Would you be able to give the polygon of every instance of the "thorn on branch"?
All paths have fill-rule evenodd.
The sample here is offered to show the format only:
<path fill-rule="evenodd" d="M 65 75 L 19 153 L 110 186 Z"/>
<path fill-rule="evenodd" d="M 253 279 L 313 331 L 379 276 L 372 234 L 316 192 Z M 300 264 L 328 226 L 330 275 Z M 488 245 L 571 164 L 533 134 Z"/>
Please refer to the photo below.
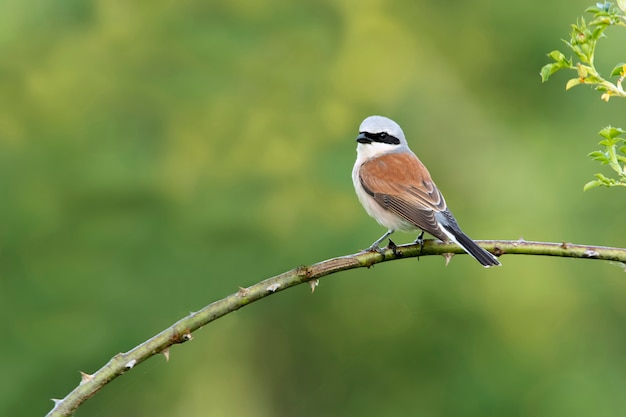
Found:
<path fill-rule="evenodd" d="M 130 369 L 131 369 L 136 365 L 137 361 L 136 359 L 133 359 L 131 360 L 125 364 L 125 368 Z"/>
<path fill-rule="evenodd" d="M 246 297 L 249 293 L 250 292 L 249 288 L 247 288 L 239 287 L 239 289 L 237 292 L 237 296 L 241 298 Z"/>
<path fill-rule="evenodd" d="M 170 348 L 168 347 L 161 351 L 161 353 L 165 358 L 167 363 L 168 361 L 169 363 L 170 353 Z"/>
<path fill-rule="evenodd" d="M 311 288 L 311 291 L 313 294 L 316 288 L 319 284 L 319 279 L 314 279 L 310 281 L 309 280 L 309 284 Z"/>
<path fill-rule="evenodd" d="M 274 293 L 275 292 L 279 289 L 281 285 L 279 283 L 275 283 L 270 285 L 266 288 L 266 291 Z"/>
<path fill-rule="evenodd" d="M 85 373 L 81 371 L 80 372 L 81 378 L 80 385 L 82 385 L 85 383 L 87 383 L 93 380 L 94 376 L 90 374 Z"/>
<path fill-rule="evenodd" d="M 397 249 L 399 247 L 390 239 L 389 238 L 389 243 L 387 247 L 387 248 L 391 249 L 391 250 L 394 255 L 394 256 L 398 257 L 402 255 L 402 252 Z"/>

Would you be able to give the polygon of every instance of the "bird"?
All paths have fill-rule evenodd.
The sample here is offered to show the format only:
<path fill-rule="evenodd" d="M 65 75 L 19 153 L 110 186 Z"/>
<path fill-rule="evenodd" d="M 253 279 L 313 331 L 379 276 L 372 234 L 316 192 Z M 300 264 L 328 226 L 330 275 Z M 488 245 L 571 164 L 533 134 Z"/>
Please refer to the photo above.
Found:
<path fill-rule="evenodd" d="M 379 244 L 397 230 L 421 232 L 415 243 L 423 243 L 422 239 L 424 231 L 445 242 L 454 242 L 486 268 L 501 265 L 495 256 L 479 246 L 461 230 L 455 218 L 449 209 L 441 192 L 433 181 L 429 172 L 425 166 L 409 147 L 403 131 L 395 121 L 383 116 L 374 115 L 364 119 L 360 126 L 357 138 L 357 157 L 352 173 L 353 182 L 357 196 L 367 213 L 388 230 L 385 234 L 373 243 L 367 250 L 382 252 Z M 395 247 L 391 239 L 390 246 Z"/>

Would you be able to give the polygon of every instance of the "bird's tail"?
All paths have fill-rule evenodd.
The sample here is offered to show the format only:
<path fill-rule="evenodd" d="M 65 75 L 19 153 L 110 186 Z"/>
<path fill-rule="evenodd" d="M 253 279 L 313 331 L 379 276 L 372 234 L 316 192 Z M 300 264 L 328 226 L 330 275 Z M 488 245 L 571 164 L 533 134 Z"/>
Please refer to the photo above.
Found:
<path fill-rule="evenodd" d="M 455 240 L 467 253 L 473 257 L 480 263 L 485 267 L 500 266 L 501 264 L 496 257 L 478 245 L 470 238 L 461 231 L 459 230 L 453 232 L 449 231 L 454 235 Z"/>
<path fill-rule="evenodd" d="M 467 253 L 473 257 L 485 267 L 500 266 L 501 264 L 495 256 L 479 246 L 470 238 L 462 232 L 457 223 L 456 220 L 449 210 L 447 210 L 435 214 L 435 217 L 441 230 L 452 240 L 464 249 Z"/>

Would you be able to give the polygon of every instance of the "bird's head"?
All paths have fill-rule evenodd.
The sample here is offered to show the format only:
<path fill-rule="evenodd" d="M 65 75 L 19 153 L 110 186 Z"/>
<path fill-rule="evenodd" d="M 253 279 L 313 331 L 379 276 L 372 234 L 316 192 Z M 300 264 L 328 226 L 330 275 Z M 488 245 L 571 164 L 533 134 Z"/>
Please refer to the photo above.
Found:
<path fill-rule="evenodd" d="M 384 116 L 368 116 L 361 124 L 359 128 L 359 134 L 355 140 L 358 142 L 357 149 L 358 156 L 369 159 L 392 152 L 408 151 L 408 146 L 403 132 L 400 126 L 394 121 Z"/>

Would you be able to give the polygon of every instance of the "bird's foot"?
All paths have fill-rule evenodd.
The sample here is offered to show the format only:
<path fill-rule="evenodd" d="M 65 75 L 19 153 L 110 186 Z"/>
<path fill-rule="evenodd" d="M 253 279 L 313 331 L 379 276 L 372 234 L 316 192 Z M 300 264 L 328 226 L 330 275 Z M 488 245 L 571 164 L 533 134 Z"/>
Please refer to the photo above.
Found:
<path fill-rule="evenodd" d="M 394 255 L 395 256 L 397 257 L 402 255 L 401 251 L 398 250 L 398 246 L 390 239 L 389 240 L 389 244 L 384 248 L 379 247 L 377 243 L 374 244 L 367 249 L 367 251 L 373 252 L 377 252 L 383 256 L 386 249 L 390 249 Z"/>
<path fill-rule="evenodd" d="M 384 249 L 379 247 L 378 244 L 379 243 L 374 243 L 373 245 L 366 249 L 366 251 L 372 252 L 376 252 L 382 255 L 384 254 Z"/>
<path fill-rule="evenodd" d="M 379 244 L 390 235 L 394 232 L 391 228 L 382 236 L 371 245 L 367 250 L 371 252 L 377 252 L 382 255 L 385 251 L 379 247 Z M 394 243 L 392 242 L 390 240 L 390 243 Z"/>
<path fill-rule="evenodd" d="M 420 246 L 420 256 L 421 254 L 423 249 L 424 243 L 423 237 L 424 235 L 424 231 L 421 231 L 421 232 L 413 243 L 421 245 Z"/>

